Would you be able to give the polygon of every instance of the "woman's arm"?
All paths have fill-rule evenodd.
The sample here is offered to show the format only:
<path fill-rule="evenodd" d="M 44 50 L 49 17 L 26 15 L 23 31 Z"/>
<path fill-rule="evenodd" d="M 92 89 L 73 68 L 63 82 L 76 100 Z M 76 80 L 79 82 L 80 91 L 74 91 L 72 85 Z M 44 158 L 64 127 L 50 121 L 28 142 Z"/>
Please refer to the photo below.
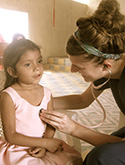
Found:
<path fill-rule="evenodd" d="M 73 131 L 72 129 L 71 135 L 76 137 L 95 146 L 101 145 L 109 142 L 111 143 L 123 141 L 123 139 L 115 136 L 105 134 L 92 130 L 81 125 L 77 123 L 75 123 L 74 126 Z"/>
<path fill-rule="evenodd" d="M 76 95 L 68 95 L 64 96 L 56 97 L 53 98 L 54 109 L 56 110 L 61 109 L 82 109 L 88 107 L 94 100 L 94 99 L 91 92 L 91 86 L 89 86 L 82 94 Z M 94 90 L 94 93 L 97 98 L 102 92 L 102 90 Z"/>
<path fill-rule="evenodd" d="M 42 147 L 47 149 L 52 152 L 54 152 L 59 148 L 60 148 L 61 143 L 56 141 L 56 140 L 48 138 L 39 138 L 26 136 L 17 132 L 16 133 L 15 116 L 15 110 L 13 102 L 11 98 L 8 94 L 4 92 L 1 97 L 1 108 L 0 106 L 1 112 L 1 116 L 3 127 L 4 134 L 5 138 L 8 143 L 22 146 L 31 147 Z"/>
<path fill-rule="evenodd" d="M 40 118 L 46 122 L 50 124 L 57 129 L 62 132 L 69 134 L 87 142 L 95 146 L 103 144 L 109 142 L 118 142 L 124 140 L 121 138 L 117 137 L 100 133 L 92 130 L 81 125 L 75 121 L 74 121 L 71 119 L 66 115 L 62 113 L 56 112 L 55 112 L 47 111 L 49 112 L 43 111 Z"/>

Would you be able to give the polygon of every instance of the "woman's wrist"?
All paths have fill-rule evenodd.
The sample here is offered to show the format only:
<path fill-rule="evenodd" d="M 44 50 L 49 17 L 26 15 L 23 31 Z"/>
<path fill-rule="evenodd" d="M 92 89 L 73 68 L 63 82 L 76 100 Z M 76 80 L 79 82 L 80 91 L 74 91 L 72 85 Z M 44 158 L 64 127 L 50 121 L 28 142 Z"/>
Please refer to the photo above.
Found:
<path fill-rule="evenodd" d="M 79 130 L 78 125 L 75 121 L 72 120 L 72 124 L 70 126 L 70 130 L 69 134 L 72 136 L 76 136 L 76 131 L 78 128 Z"/>

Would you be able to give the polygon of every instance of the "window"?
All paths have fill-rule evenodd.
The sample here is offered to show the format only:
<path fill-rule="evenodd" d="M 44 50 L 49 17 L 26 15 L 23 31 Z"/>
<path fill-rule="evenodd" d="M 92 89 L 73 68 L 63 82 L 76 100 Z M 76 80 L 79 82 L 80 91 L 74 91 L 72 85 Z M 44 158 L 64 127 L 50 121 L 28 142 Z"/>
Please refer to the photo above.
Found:
<path fill-rule="evenodd" d="M 27 38 L 28 38 L 28 13 L 18 11 L 2 9 L 0 7 L 0 36 L 1 42 L 4 41 L 8 43 L 10 43 L 12 40 L 13 35 L 17 33 L 21 33 L 22 34 Z"/>
<path fill-rule="evenodd" d="M 91 0 L 72 0 L 74 1 L 85 4 L 89 5 L 89 1 Z"/>

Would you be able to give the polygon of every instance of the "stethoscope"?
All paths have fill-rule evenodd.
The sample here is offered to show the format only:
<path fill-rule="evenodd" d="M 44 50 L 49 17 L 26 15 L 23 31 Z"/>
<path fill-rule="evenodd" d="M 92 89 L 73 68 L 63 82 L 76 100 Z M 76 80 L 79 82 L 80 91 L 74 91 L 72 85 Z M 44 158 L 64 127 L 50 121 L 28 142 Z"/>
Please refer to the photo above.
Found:
<path fill-rule="evenodd" d="M 104 108 L 100 102 L 97 98 L 94 93 L 94 89 L 96 89 L 96 90 L 101 88 L 103 86 L 110 80 L 112 72 L 111 74 L 111 70 L 108 70 L 109 74 L 109 78 L 102 84 L 97 86 L 96 87 L 92 81 L 91 84 L 91 90 L 93 97 L 99 105 L 101 108 L 103 113 L 103 117 L 102 121 L 95 125 L 91 126 L 87 126 L 83 124 L 82 125 L 87 128 L 96 128 L 102 125 L 104 122 L 106 118 L 106 113 Z M 76 118 L 79 119 L 83 117 L 81 117 Z"/>
<path fill-rule="evenodd" d="M 108 79 L 102 84 L 97 86 L 96 87 L 92 81 L 91 84 L 91 90 L 93 98 L 94 98 L 101 108 L 103 113 L 103 117 L 102 121 L 95 125 L 91 126 L 87 126 L 83 124 L 80 124 L 87 128 L 96 128 L 102 125 L 104 122 L 106 118 L 106 113 L 104 108 L 100 102 L 97 98 L 94 93 L 94 89 L 96 89 L 96 90 L 101 88 L 103 86 L 110 80 L 111 76 L 111 70 L 107 70 L 109 71 L 109 75 L 110 75 Z M 42 107 L 39 111 L 39 115 L 40 117 L 40 112 L 41 114 L 43 109 Z M 84 118 L 82 117 L 78 117 L 77 120 L 81 118 Z"/>

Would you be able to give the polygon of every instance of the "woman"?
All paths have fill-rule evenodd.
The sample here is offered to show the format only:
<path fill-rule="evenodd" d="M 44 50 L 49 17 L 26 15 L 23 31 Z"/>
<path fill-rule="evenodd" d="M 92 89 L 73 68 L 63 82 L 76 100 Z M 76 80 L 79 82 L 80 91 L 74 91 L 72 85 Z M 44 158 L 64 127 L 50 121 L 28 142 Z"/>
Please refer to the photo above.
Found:
<path fill-rule="evenodd" d="M 95 96 L 97 97 L 101 94 L 103 90 L 107 88 L 111 88 L 112 93 L 116 101 L 116 102 L 123 114 L 125 114 L 125 49 L 125 16 L 120 13 L 119 3 L 115 0 L 102 0 L 97 9 L 93 15 L 87 18 L 81 18 L 77 21 L 77 25 L 78 29 L 74 34 L 70 36 L 67 43 L 66 50 L 69 58 L 72 64 L 71 69 L 72 72 L 79 72 L 87 82 L 91 82 L 91 84 L 86 91 L 79 95 L 72 95 L 61 97 L 55 98 L 54 105 L 56 109 L 76 109 L 85 108 L 91 104 L 94 100 L 92 93 L 93 90 Z M 56 128 L 60 131 L 64 132 L 81 139 L 95 146 L 95 148 L 89 153 L 84 161 L 83 165 L 121 165 L 125 164 L 125 144 L 124 140 L 125 134 L 124 128 L 116 133 L 109 135 L 104 134 L 94 131 L 79 124 L 72 120 L 67 116 L 61 113 L 57 112 L 48 112 L 44 111 L 41 115 L 41 119 L 50 124 Z"/>

